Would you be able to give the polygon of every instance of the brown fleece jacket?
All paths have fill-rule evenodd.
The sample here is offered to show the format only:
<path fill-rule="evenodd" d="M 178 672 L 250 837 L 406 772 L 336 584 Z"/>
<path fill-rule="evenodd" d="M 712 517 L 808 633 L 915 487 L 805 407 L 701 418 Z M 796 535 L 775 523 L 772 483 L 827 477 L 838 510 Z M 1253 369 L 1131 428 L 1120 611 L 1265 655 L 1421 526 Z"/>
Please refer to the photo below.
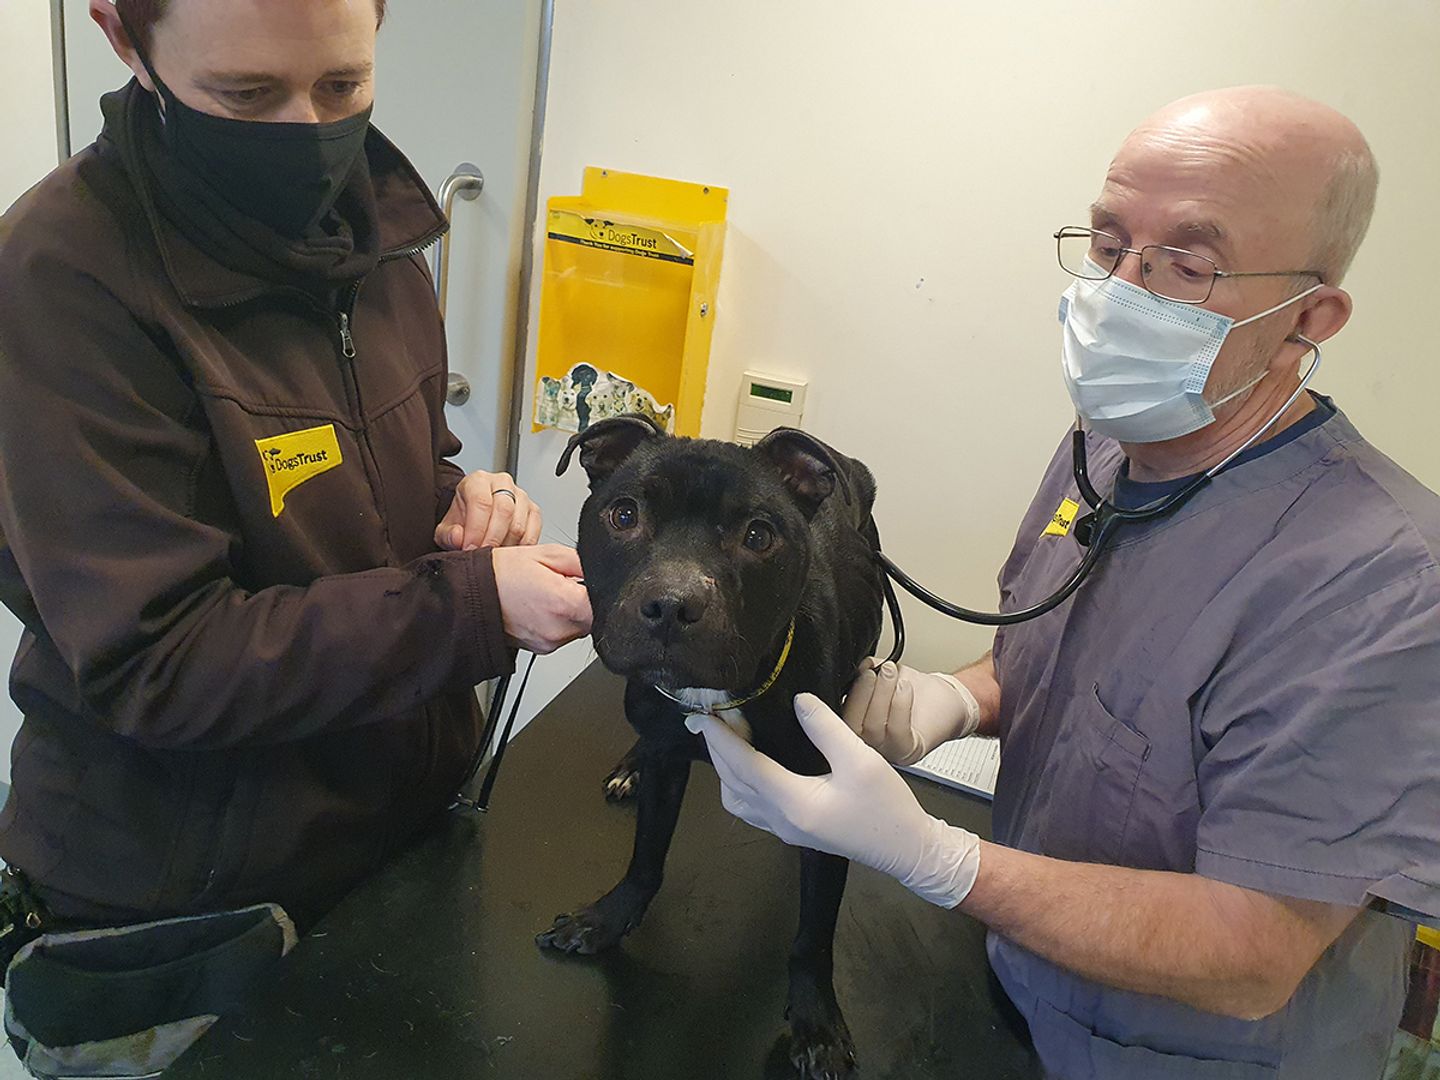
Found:
<path fill-rule="evenodd" d="M 411 165 L 374 129 L 336 210 L 315 236 L 293 243 L 230 211 L 214 191 L 193 189 L 167 159 L 152 98 L 134 83 L 107 99 L 103 137 L 49 176 L 0 219 L 0 598 L 26 625 L 10 683 L 25 720 L 13 751 L 13 792 L 0 820 L 0 855 L 30 875 L 59 917 L 111 923 L 275 901 L 308 924 L 445 808 L 479 744 L 474 684 L 511 669 L 489 553 L 437 553 L 432 535 L 461 475 L 444 415 L 444 337 L 422 251 L 446 224 Z"/>

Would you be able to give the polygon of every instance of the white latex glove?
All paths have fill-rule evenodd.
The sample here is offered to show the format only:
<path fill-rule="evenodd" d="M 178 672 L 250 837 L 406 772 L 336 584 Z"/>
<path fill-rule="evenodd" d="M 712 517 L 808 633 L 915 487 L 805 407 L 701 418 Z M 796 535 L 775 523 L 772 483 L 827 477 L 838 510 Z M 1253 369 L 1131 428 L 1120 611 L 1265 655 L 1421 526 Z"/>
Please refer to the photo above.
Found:
<path fill-rule="evenodd" d="M 710 716 L 691 716 L 685 722 L 691 731 L 703 735 L 722 785 L 722 804 L 733 814 L 791 844 L 836 854 L 886 873 L 927 901 L 946 908 L 957 906 L 968 894 L 979 872 L 980 838 L 927 814 L 905 782 L 880 755 L 861 741 L 838 716 L 814 695 L 802 694 L 795 699 L 796 715 L 807 735 L 831 765 L 831 774 L 813 777 L 794 774 L 750 746 L 720 720 Z"/>
<path fill-rule="evenodd" d="M 888 760 L 899 765 L 912 765 L 944 741 L 970 736 L 980 724 L 980 708 L 973 694 L 954 676 L 943 673 L 926 673 L 872 657 L 862 662 L 861 669 L 844 702 L 843 715 L 847 725 Z"/>

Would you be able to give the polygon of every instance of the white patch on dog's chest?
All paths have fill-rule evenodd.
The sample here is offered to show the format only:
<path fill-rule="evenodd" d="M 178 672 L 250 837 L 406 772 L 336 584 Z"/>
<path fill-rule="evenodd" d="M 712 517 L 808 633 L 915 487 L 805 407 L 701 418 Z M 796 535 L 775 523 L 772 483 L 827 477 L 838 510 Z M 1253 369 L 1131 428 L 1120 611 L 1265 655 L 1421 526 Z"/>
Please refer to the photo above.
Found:
<path fill-rule="evenodd" d="M 693 713 L 715 715 L 748 743 L 753 743 L 752 730 L 741 709 L 737 708 L 715 711 L 715 706 L 734 699 L 734 695 L 728 691 L 704 688 L 681 688 L 674 695 L 680 705 Z"/>

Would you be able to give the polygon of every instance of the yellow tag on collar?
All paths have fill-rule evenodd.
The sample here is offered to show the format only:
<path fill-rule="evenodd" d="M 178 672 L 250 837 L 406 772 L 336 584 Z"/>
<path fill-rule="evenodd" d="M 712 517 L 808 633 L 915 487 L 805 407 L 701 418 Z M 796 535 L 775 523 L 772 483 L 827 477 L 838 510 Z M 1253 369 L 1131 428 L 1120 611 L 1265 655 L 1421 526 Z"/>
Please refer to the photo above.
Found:
<path fill-rule="evenodd" d="M 1067 535 L 1079 510 L 1079 504 L 1068 498 L 1064 498 L 1042 535 L 1063 537 Z"/>
<path fill-rule="evenodd" d="M 342 464 L 343 460 L 333 423 L 255 441 L 265 472 L 273 517 L 278 518 L 283 510 L 287 494 L 305 482 Z"/>
<path fill-rule="evenodd" d="M 737 709 L 761 697 L 773 687 L 783 670 L 790 655 L 795 635 L 795 622 L 793 618 L 787 632 L 787 637 L 778 660 L 770 675 L 760 687 L 752 693 L 703 708 L 706 713 L 716 716 L 725 711 Z M 664 697 L 694 713 L 700 711 L 680 697 L 657 685 L 653 687 Z"/>

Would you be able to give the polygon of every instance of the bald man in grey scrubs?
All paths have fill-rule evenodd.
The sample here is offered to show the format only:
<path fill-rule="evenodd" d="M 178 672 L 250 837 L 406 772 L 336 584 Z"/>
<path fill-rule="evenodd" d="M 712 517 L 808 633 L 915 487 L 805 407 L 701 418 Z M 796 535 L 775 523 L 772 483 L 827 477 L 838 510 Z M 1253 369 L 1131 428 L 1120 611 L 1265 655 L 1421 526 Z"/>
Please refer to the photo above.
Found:
<path fill-rule="evenodd" d="M 1382 900 L 1433 919 L 1440 910 L 1440 499 L 1369 444 L 1330 399 L 1301 388 L 1307 356 L 1348 322 L 1353 302 L 1339 286 L 1370 221 L 1378 175 L 1366 141 L 1347 119 L 1323 105 L 1273 88 L 1247 87 L 1187 97 L 1144 121 L 1119 148 L 1087 224 L 1060 231 L 1061 264 L 1076 277 L 1062 302 L 1062 373 L 1085 426 L 1093 483 L 1121 506 L 1142 507 L 1171 495 L 1259 433 L 1258 440 L 1172 516 L 1122 528 L 1091 579 L 1055 612 L 998 632 L 991 655 L 953 675 L 871 664 L 852 687 L 843 719 L 803 697 L 796 710 L 834 769 L 823 779 L 790 775 L 713 720 L 691 721 L 707 737 L 731 811 L 791 842 L 838 853 L 888 872 L 924 898 L 987 922 L 992 965 L 1027 1021 L 1048 1075 L 1069 1078 L 1377 1079 L 1400 1012 L 1412 923 L 1374 910 Z M 945 739 L 975 731 L 1003 741 L 991 844 L 927 816 L 885 761 L 911 762 Z M 1052 593 L 1070 574 L 1081 551 L 1070 538 L 1078 495 L 1067 438 L 1051 464 L 999 577 L 1003 608 L 1017 611 Z"/>

